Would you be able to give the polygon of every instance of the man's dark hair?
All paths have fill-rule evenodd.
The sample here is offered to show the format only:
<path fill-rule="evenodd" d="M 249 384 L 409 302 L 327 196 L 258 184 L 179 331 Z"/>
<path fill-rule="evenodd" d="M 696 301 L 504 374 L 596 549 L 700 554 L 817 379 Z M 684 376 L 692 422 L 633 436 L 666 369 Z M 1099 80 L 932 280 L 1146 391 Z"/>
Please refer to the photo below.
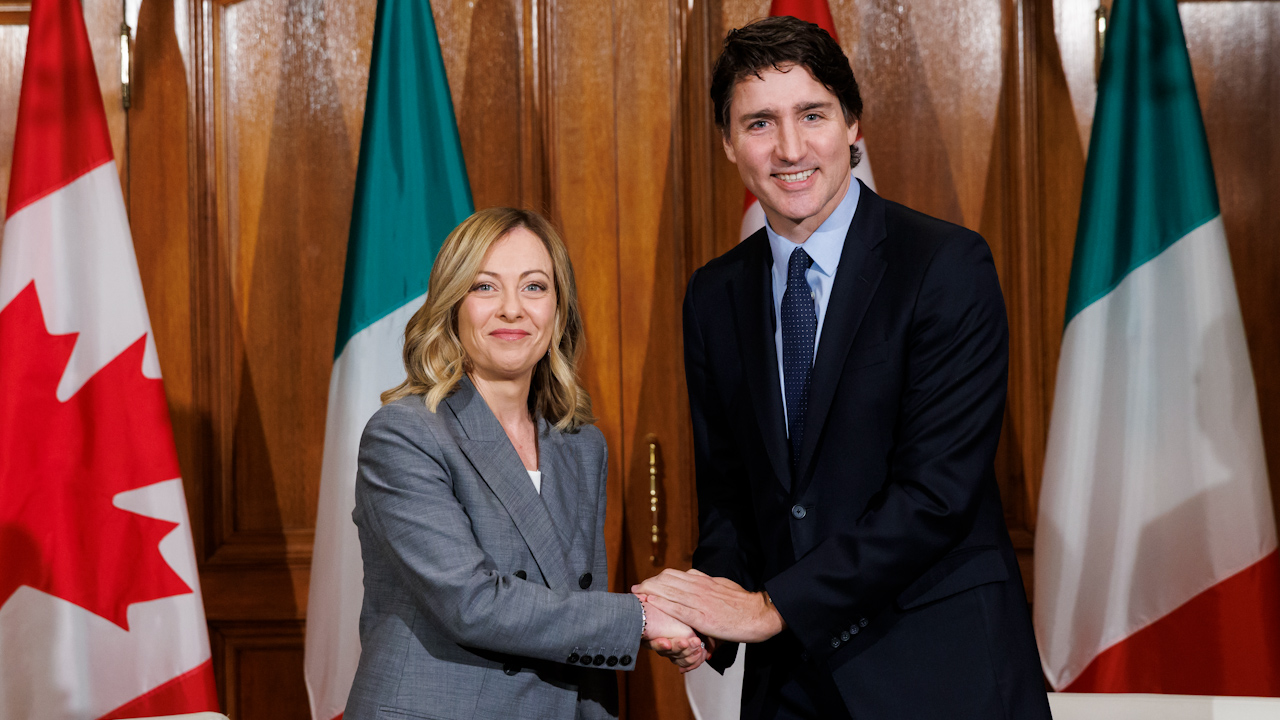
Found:
<path fill-rule="evenodd" d="M 824 30 L 817 25 L 787 16 L 761 19 L 729 32 L 724 42 L 722 51 L 713 69 L 710 91 L 716 122 L 723 132 L 728 133 L 730 107 L 734 87 L 749 75 L 759 76 L 766 69 L 782 70 L 788 66 L 805 67 L 815 79 L 838 97 L 847 125 L 860 118 L 863 107 L 859 89 L 848 60 L 838 43 Z M 860 153 L 855 146 L 850 146 L 851 167 L 858 165 Z"/>

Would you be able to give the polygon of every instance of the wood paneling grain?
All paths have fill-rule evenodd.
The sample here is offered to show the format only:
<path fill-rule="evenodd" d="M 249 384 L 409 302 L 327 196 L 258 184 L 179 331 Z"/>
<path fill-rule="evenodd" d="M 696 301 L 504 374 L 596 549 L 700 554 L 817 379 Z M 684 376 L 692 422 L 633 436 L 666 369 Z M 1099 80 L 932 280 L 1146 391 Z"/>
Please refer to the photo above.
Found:
<path fill-rule="evenodd" d="M 197 404 L 193 372 L 192 253 L 189 238 L 193 223 L 191 208 L 191 135 L 190 90 L 177 29 L 186 25 L 175 21 L 175 3 L 170 0 L 145 0 L 139 10 L 131 104 L 127 123 L 130 160 L 127 172 L 131 193 L 127 202 L 137 258 L 163 375 L 198 557 L 203 557 L 204 491 L 211 477 L 201 462 L 201 445 L 209 428 L 208 417 Z"/>
<path fill-rule="evenodd" d="M 681 307 L 685 283 L 693 268 L 685 268 L 684 194 L 677 195 L 677 178 L 687 174 L 678 140 L 683 100 L 679 51 L 683 43 L 682 2 L 655 3 L 644 0 L 619 0 L 616 6 L 616 56 L 627 59 L 615 67 L 616 96 L 618 260 L 621 425 L 622 489 L 626 520 L 622 563 L 615 571 L 623 590 L 667 567 L 690 568 L 693 546 L 688 528 L 696 524 L 696 507 L 688 502 L 692 461 L 681 347 Z M 681 676 L 669 662 L 643 651 L 634 671 L 623 676 L 628 689 L 628 718 L 692 718 Z M 655 495 L 651 495 L 651 442 L 653 447 Z M 656 514 L 650 500 L 656 498 Z"/>
<path fill-rule="evenodd" d="M 6 207 L 11 171 L 18 105 L 28 29 L 25 24 L 0 25 L 0 208 Z M 0 209 L 0 243 L 3 242 L 4 211 Z"/>
<path fill-rule="evenodd" d="M 310 720 L 306 689 L 300 671 L 303 658 L 303 626 L 301 622 L 285 623 L 211 622 L 211 644 L 213 648 L 215 672 L 220 693 L 225 699 L 223 708 L 228 715 L 238 720 L 250 718 L 269 718 L 273 720 Z"/>
<path fill-rule="evenodd" d="M 248 0 L 220 9 L 216 28 L 219 41 L 217 116 L 219 135 L 219 215 L 234 306 L 223 320 L 235 322 L 232 361 L 234 424 L 232 431 L 230 497 L 220 521 L 224 532 L 309 529 L 314 522 L 328 386 L 354 180 L 357 138 L 351 138 L 342 100 L 359 96 L 360 72 L 336 73 L 334 67 L 357 59 L 330 52 L 326 0 Z M 340 92 L 339 79 L 357 87 Z"/>

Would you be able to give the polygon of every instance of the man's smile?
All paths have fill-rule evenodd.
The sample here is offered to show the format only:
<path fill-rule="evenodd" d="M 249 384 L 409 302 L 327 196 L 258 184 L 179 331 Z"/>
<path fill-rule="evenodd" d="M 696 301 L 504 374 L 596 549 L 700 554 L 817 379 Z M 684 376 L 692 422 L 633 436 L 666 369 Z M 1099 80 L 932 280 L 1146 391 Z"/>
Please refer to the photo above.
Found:
<path fill-rule="evenodd" d="M 812 168 L 807 170 L 791 173 L 775 173 L 774 176 L 785 182 L 790 183 L 802 182 L 810 177 L 818 168 Z"/>

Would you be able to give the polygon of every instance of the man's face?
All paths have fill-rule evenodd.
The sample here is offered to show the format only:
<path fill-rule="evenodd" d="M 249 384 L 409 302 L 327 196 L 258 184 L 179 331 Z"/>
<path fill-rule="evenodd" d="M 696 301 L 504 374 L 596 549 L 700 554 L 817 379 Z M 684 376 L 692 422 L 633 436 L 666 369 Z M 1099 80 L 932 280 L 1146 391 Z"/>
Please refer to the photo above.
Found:
<path fill-rule="evenodd" d="M 807 68 L 792 65 L 779 70 L 769 68 L 739 81 L 733 90 L 723 147 L 730 161 L 736 164 L 745 185 L 758 199 L 774 231 L 791 240 L 803 243 L 841 202 L 850 181 L 850 146 L 857 140 L 858 122 L 847 125 L 838 98 L 811 75 Z"/>

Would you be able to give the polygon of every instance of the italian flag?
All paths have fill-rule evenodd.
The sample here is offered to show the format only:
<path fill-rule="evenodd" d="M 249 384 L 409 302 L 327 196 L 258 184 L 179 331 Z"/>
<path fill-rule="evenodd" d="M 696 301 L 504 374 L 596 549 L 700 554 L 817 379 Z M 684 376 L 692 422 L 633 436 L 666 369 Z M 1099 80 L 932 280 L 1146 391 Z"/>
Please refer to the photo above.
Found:
<path fill-rule="evenodd" d="M 360 656 L 358 624 L 363 592 L 362 562 L 356 528 L 352 520 L 358 444 L 366 422 L 380 406 L 380 394 L 405 379 L 402 351 L 405 325 L 425 298 L 430 270 L 438 249 L 449 232 L 472 212 L 472 202 L 449 89 L 431 9 L 425 0 L 379 0 L 378 4 L 355 193 L 330 386 L 317 520 L 310 582 L 305 647 L 305 673 L 313 720 L 329 720 L 342 715 Z"/>
<path fill-rule="evenodd" d="M 80 4 L 74 0 L 32 0 L 0 263 L 0 718 L 49 720 L 141 717 L 218 709 L 210 651 L 186 503 L 159 365 L 103 105 Z"/>
<path fill-rule="evenodd" d="M 770 17 L 789 16 L 816 24 L 824 30 L 839 44 L 839 38 L 827 0 L 771 0 Z M 752 193 L 748 189 L 745 193 L 743 218 L 740 233 L 740 240 L 744 240 L 766 225 L 764 211 Z M 865 142 L 860 128 L 856 143 L 861 159 L 857 166 L 852 169 L 853 176 L 861 180 L 874 192 L 875 186 Z"/>
<path fill-rule="evenodd" d="M 1115 0 L 1101 73 L 1070 286 L 1036 535 L 1035 624 L 1045 675 L 1056 690 L 1246 695 L 1280 695 L 1280 565 L 1251 366 L 1192 72 L 1175 0 Z"/>

